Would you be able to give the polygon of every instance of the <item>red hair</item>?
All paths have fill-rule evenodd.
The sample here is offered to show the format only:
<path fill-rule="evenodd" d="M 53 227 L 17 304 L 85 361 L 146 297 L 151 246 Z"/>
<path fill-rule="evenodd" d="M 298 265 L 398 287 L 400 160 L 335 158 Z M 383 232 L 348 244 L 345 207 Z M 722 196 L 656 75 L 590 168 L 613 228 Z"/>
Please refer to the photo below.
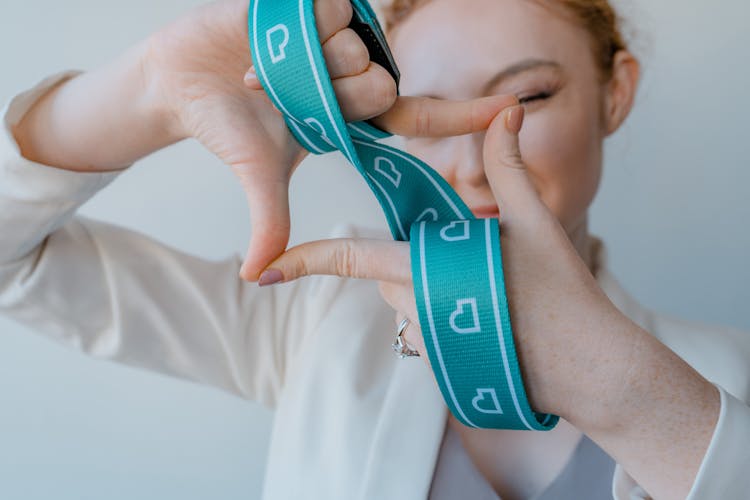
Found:
<path fill-rule="evenodd" d="M 615 54 L 619 51 L 628 49 L 621 31 L 620 20 L 616 12 L 608 0 L 532 0 L 546 7 L 560 9 L 571 16 L 572 20 L 587 31 L 591 36 L 593 54 L 604 81 L 609 81 L 612 75 Z M 430 0 L 391 0 L 382 9 L 385 19 L 386 31 L 389 31 L 420 6 Z"/>

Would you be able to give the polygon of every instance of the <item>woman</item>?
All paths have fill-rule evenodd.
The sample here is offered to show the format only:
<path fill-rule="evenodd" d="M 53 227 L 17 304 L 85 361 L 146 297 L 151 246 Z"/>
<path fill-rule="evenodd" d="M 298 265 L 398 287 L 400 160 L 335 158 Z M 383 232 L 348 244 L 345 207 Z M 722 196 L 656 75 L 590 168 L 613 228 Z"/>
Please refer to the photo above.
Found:
<path fill-rule="evenodd" d="M 249 64 L 244 2 L 212 4 L 165 29 L 109 66 L 74 78 L 54 78 L 12 102 L 5 116 L 14 133 L 3 147 L 1 196 L 0 301 L 7 313 L 95 355 L 210 383 L 277 409 L 265 487 L 267 497 L 364 498 L 451 498 L 449 478 L 461 479 L 464 496 L 501 494 L 503 498 L 585 496 L 565 474 L 589 459 L 583 490 L 593 499 L 613 489 L 618 499 L 649 493 L 655 498 L 741 498 L 748 454 L 734 445 L 748 438 L 747 359 L 742 358 L 743 339 L 730 331 L 680 327 L 639 308 L 615 285 L 586 229 L 586 213 L 599 181 L 602 139 L 616 130 L 630 111 L 638 77 L 638 64 L 620 43 L 601 49 L 601 36 L 615 39 L 616 27 L 605 23 L 604 35 L 583 22 L 584 2 L 537 2 L 521 0 L 429 0 L 410 7 L 391 33 L 394 51 L 404 76 L 401 92 L 462 100 L 497 95 L 468 103 L 395 100 L 395 86 L 383 69 L 366 61 L 360 42 L 346 29 L 351 15 L 347 2 L 321 0 L 315 4 L 319 30 L 340 102 L 351 120 L 376 116 L 379 126 L 403 135 L 459 135 L 454 138 L 413 139 L 408 148 L 439 170 L 480 217 L 503 213 L 503 252 L 517 344 L 532 407 L 564 417 L 555 430 L 541 434 L 464 429 L 450 417 L 426 366 L 399 360 L 383 349 L 383 333 L 393 328 L 392 310 L 412 321 L 406 337 L 422 351 L 404 244 L 367 240 L 344 240 L 304 245 L 268 264 L 287 244 L 286 188 L 289 176 L 304 156 L 249 71 L 243 87 L 242 76 Z M 69 214 L 134 160 L 185 137 L 195 137 L 234 168 L 247 190 L 255 233 L 241 276 L 268 284 L 312 273 L 342 274 L 380 280 L 385 305 L 372 282 L 321 278 L 259 290 L 237 279 L 239 260 L 209 263 L 176 252 L 136 234 Z M 73 297 L 64 293 L 73 277 L 88 286 Z M 605 20 L 611 12 L 605 2 L 585 2 Z M 463 450 L 473 461 L 452 462 Z M 709 346 L 697 350 L 695 343 L 710 336 Z M 605 469 L 611 472 L 603 483 L 595 476 Z M 742 366 L 743 373 L 729 373 L 728 366 Z M 612 475 L 608 459 L 621 465 Z"/>

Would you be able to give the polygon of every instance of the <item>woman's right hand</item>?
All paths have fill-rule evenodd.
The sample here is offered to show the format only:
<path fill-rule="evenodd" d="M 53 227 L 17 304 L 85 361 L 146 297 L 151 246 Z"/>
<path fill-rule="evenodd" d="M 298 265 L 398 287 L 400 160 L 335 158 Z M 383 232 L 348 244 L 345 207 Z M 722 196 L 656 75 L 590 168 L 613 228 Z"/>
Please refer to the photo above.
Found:
<path fill-rule="evenodd" d="M 195 10 L 153 37 L 147 70 L 175 116 L 181 135 L 194 137 L 231 167 L 241 182 L 250 207 L 253 235 L 240 276 L 248 280 L 256 280 L 261 270 L 286 249 L 290 228 L 288 187 L 291 174 L 307 153 L 294 139 L 281 115 L 273 106 L 251 69 L 252 62 L 248 47 L 247 0 L 231 0 L 211 4 Z M 398 99 L 396 83 L 384 68 L 370 61 L 367 47 L 349 26 L 353 13 L 350 0 L 317 0 L 314 5 L 319 35 L 331 79 L 345 119 L 353 122 L 372 118 L 382 128 L 398 135 L 458 135 L 473 132 L 487 126 L 496 112 L 507 104 L 507 98 L 488 98 L 478 103 L 442 103 L 427 99 Z"/>
<path fill-rule="evenodd" d="M 265 266 L 286 249 L 290 227 L 287 185 L 293 172 L 307 153 L 296 141 L 256 79 L 245 77 L 252 64 L 248 40 L 248 0 L 221 0 L 193 10 L 139 44 L 108 65 L 64 82 L 38 101 L 13 130 L 24 155 L 31 160 L 65 169 L 80 171 L 105 171 L 122 169 L 150 153 L 182 139 L 195 138 L 232 168 L 243 186 L 250 209 L 253 234 L 240 277 L 254 281 Z M 353 14 L 349 0 L 316 0 L 314 6 L 319 34 L 335 90 L 345 118 L 349 121 L 371 119 L 381 128 L 397 135 L 416 136 L 459 135 L 485 129 L 499 110 L 508 105 L 508 97 L 493 97 L 472 101 L 451 103 L 419 98 L 398 98 L 395 83 L 386 70 L 370 61 L 365 45 L 348 26 Z"/>
<path fill-rule="evenodd" d="M 282 252 L 286 246 L 290 229 L 288 201 L 288 185 L 291 174 L 307 153 L 291 135 L 281 114 L 276 110 L 256 80 L 246 74 L 252 63 L 248 45 L 248 0 L 229 0 L 214 3 L 195 9 L 151 37 L 144 66 L 147 84 L 158 102 L 165 103 L 179 138 L 193 137 L 232 168 L 246 192 L 252 218 L 253 237 L 241 275 L 247 279 L 254 279 L 263 265 Z M 382 66 L 370 64 L 365 46 L 347 26 L 352 18 L 352 8 L 349 0 L 319 0 L 314 3 L 319 35 L 343 111 L 349 120 L 367 119 L 385 112 L 392 106 L 397 94 L 394 81 Z"/>

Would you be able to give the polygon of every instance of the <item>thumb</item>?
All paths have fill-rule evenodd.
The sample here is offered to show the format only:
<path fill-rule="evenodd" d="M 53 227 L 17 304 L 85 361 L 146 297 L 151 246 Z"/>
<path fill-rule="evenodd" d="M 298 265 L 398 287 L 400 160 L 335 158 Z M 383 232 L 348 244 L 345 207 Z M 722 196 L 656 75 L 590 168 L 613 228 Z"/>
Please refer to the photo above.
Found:
<path fill-rule="evenodd" d="M 515 105 L 505 109 L 495 117 L 489 128 L 485 137 L 484 148 L 484 159 L 485 173 L 498 204 L 502 218 L 511 217 L 517 213 L 524 213 L 542 203 L 530 178 L 521 154 L 519 140 L 519 133 L 522 127 L 525 115 L 525 111 L 523 105 Z"/>
<path fill-rule="evenodd" d="M 256 281 L 264 268 L 272 261 L 285 251 L 289 239 L 290 229 L 290 215 L 288 197 L 288 189 L 289 185 L 287 177 L 257 176 L 259 172 L 253 171 L 252 177 L 247 170 L 235 169 L 247 198 L 250 211 L 251 223 L 251 238 L 246 256 L 240 271 L 240 278 L 249 281 Z M 272 171 L 280 172 L 284 169 L 266 169 L 266 172 Z"/>

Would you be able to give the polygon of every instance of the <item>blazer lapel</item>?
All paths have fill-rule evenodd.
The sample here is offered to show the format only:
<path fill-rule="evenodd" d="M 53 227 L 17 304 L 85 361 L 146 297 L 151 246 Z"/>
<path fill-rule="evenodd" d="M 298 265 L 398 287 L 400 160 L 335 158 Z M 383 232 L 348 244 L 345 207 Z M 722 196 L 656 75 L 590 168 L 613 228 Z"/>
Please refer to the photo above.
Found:
<path fill-rule="evenodd" d="M 427 498 L 447 419 L 448 411 L 436 382 L 425 363 L 415 358 L 397 359 L 384 399 L 381 413 L 374 430 L 373 441 L 361 487 L 360 499 L 385 498 L 394 500 L 403 499 L 414 500 Z"/>

